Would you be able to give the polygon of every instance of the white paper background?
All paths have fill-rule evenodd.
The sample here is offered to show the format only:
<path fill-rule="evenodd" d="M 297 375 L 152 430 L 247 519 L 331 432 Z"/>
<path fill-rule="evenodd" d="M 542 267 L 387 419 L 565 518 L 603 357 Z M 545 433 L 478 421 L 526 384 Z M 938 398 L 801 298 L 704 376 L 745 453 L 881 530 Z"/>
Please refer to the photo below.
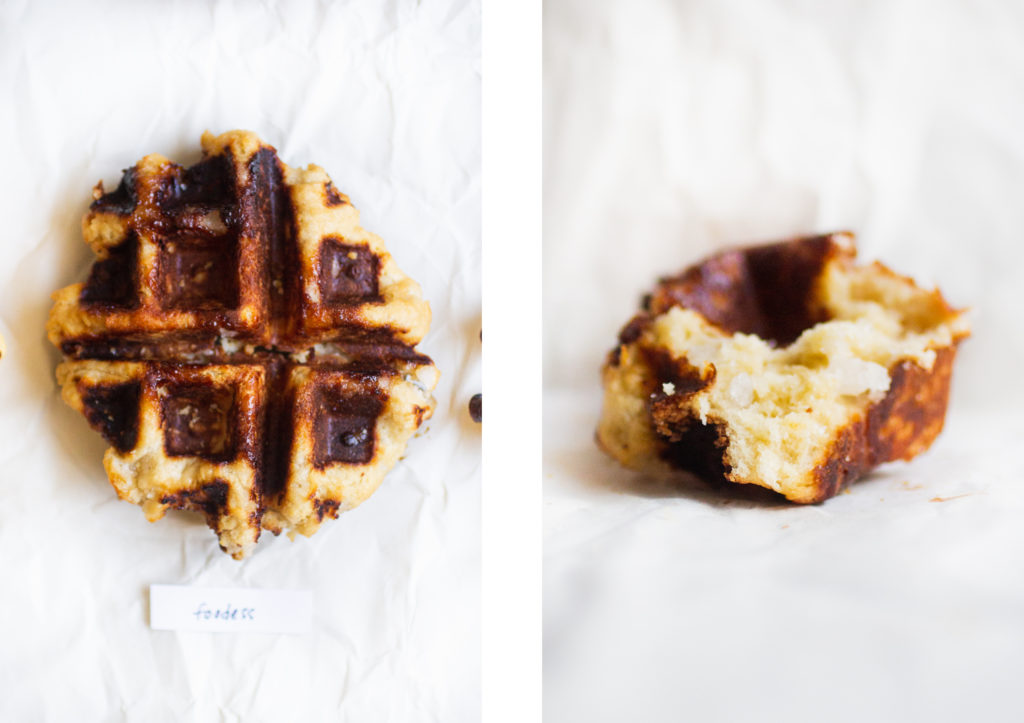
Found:
<path fill-rule="evenodd" d="M 476 0 L 393 0 L 389 2 L 53 3 L 7 2 L 0 6 L 0 137 L 4 138 L 4 172 L 0 178 L 4 225 L 0 259 L 0 327 L 9 351 L 0 364 L 0 560 L 6 581 L 0 599 L 0 720 L 275 721 L 296 720 L 477 721 L 480 714 L 479 427 L 467 419 L 466 403 L 480 388 L 480 10 Z M 442 371 L 436 414 L 374 497 L 309 540 L 265 537 L 252 558 L 239 564 L 218 551 L 214 536 L 197 517 L 177 512 L 150 526 L 138 508 L 117 500 L 100 466 L 104 443 L 59 397 L 52 373 L 59 357 L 44 338 L 50 291 L 83 278 L 92 259 L 78 228 L 96 179 L 115 184 L 122 170 L 150 151 L 187 163 L 198 161 L 200 132 L 254 129 L 291 165 L 320 164 L 361 211 L 364 226 L 382 236 L 401 267 L 420 282 L 433 310 L 433 328 L 422 346 Z M 305 636 L 179 634 L 149 631 L 146 590 L 151 583 L 313 589 L 315 633 Z"/>
<path fill-rule="evenodd" d="M 545 710 L 549 721 L 926 720 L 1021 720 L 1024 710 L 1018 691 L 1024 656 L 1024 465 L 1021 460 L 1024 333 L 1021 271 L 1024 260 L 1024 7 L 1020 3 L 898 0 L 869 2 L 548 0 L 545 4 L 545 556 Z M 726 245 L 843 228 L 859 232 L 862 254 L 942 289 L 954 304 L 972 306 L 974 335 L 961 349 L 946 430 L 930 452 L 910 464 L 890 464 L 834 499 L 816 507 L 765 506 L 715 493 L 695 484 L 673 489 L 618 468 L 592 444 L 600 403 L 598 366 L 653 280 Z"/>

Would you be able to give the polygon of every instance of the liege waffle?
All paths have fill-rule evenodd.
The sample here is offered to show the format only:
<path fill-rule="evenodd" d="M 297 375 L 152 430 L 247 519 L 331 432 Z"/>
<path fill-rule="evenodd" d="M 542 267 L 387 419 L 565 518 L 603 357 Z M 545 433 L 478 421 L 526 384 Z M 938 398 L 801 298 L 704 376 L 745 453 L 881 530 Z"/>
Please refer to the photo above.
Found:
<path fill-rule="evenodd" d="M 154 153 L 126 171 L 119 186 L 108 194 L 99 183 L 82 227 L 84 238 L 98 256 L 86 281 L 56 291 L 48 326 L 49 337 L 67 358 L 56 370 L 64 399 L 110 442 L 103 464 L 120 498 L 141 505 L 149 521 L 159 519 L 169 507 L 203 512 L 225 551 L 240 559 L 252 549 L 262 529 L 313 534 L 324 518 L 355 507 L 374 491 L 405 449 L 408 439 L 433 410 L 432 391 L 439 375 L 431 360 L 414 349 L 429 327 L 430 312 L 418 285 L 399 269 L 379 238 L 360 227 L 358 213 L 321 168 L 291 169 L 251 132 L 237 131 L 202 138 L 203 160 L 187 169 Z"/>

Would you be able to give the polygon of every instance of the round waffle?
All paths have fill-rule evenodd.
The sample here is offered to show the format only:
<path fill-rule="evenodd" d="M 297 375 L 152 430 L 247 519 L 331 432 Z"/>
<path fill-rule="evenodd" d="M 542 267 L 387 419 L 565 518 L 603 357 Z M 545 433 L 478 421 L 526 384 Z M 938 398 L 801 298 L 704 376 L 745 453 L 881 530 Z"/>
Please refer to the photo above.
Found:
<path fill-rule="evenodd" d="M 399 269 L 380 238 L 360 227 L 358 213 L 321 168 L 292 169 L 279 160 L 275 150 L 247 131 L 234 131 L 218 136 L 202 135 L 203 160 L 187 169 L 154 153 L 126 171 L 117 189 L 107 193 L 100 183 L 82 225 L 84 238 L 98 256 L 86 281 L 56 291 L 47 329 L 50 339 L 66 357 L 56 372 L 63 396 L 112 445 L 103 456 L 105 469 L 120 498 L 141 505 L 150 522 L 160 518 L 169 507 L 203 512 L 225 551 L 239 559 L 250 553 L 263 529 L 313 534 L 324 519 L 354 507 L 370 496 L 403 452 L 412 433 L 432 414 L 438 373 L 431 360 L 414 349 L 429 327 L 430 311 L 417 284 Z"/>
<path fill-rule="evenodd" d="M 802 503 L 820 502 L 878 464 L 897 459 L 908 460 L 927 449 L 942 429 L 956 347 L 969 331 L 962 313 L 949 307 L 938 291 L 927 291 L 879 264 L 857 266 L 852 234 L 841 233 L 724 252 L 662 281 L 645 300 L 643 310 L 624 328 L 604 367 L 605 404 L 596 437 L 606 452 L 627 466 L 651 471 L 681 469 L 710 480 L 759 485 Z"/>

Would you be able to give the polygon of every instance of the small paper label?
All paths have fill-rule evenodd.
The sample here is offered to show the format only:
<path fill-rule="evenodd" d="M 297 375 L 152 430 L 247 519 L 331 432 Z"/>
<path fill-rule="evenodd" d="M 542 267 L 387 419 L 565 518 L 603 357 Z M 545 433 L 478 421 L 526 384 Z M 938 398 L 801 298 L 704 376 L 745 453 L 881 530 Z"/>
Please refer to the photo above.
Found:
<path fill-rule="evenodd" d="M 209 588 L 155 584 L 150 586 L 150 625 L 153 630 L 167 630 L 218 632 L 247 632 L 301 634 L 311 631 L 312 613 L 312 593 L 307 591 L 242 588 Z"/>

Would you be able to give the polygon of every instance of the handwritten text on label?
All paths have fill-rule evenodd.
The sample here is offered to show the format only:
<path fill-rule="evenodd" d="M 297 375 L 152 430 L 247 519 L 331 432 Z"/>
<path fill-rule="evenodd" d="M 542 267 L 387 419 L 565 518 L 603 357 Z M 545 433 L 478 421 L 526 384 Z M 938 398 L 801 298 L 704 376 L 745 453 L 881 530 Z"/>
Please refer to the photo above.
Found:
<path fill-rule="evenodd" d="M 228 632 L 306 633 L 311 629 L 312 613 L 312 594 L 308 591 L 282 590 L 247 588 L 209 588 L 169 585 L 152 585 L 150 589 L 150 626 L 156 630 Z"/>

